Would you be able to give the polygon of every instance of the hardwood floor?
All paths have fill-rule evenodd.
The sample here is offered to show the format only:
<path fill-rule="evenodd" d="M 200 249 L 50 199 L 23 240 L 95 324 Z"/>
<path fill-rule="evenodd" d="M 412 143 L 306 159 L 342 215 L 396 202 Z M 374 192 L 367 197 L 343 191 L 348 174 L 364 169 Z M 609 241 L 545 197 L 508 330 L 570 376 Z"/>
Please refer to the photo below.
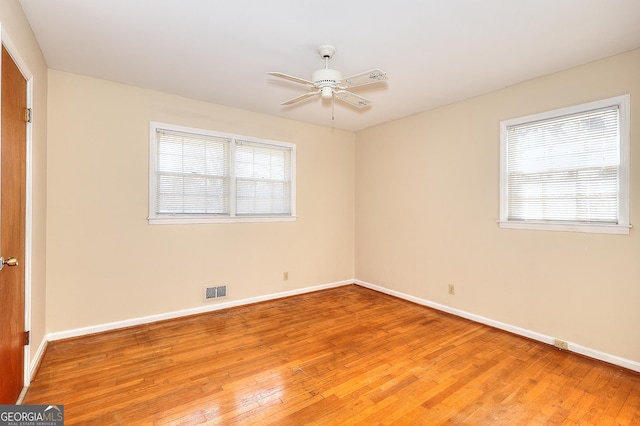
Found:
<path fill-rule="evenodd" d="M 25 398 L 24 404 L 64 404 L 66 425 L 196 425 L 200 424 L 355 425 L 394 424 L 428 425 L 445 424 L 517 425 L 544 424 L 593 425 L 640 424 L 640 375 L 546 345 L 353 285 L 329 290 L 106 333 L 50 343 L 36 377 Z"/>

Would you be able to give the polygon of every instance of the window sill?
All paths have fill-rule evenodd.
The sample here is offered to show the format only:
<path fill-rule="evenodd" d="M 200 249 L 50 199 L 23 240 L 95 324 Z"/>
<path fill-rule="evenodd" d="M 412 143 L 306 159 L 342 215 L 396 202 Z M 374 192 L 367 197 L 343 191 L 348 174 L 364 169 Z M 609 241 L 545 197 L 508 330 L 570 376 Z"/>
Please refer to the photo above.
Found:
<path fill-rule="evenodd" d="M 297 216 L 247 216 L 233 217 L 223 216 L 219 217 L 203 216 L 165 216 L 161 217 L 149 217 L 148 220 L 149 224 L 153 225 L 162 224 L 200 224 L 223 223 L 255 223 L 278 222 L 293 222 L 297 220 Z"/>
<path fill-rule="evenodd" d="M 498 221 L 499 228 L 516 229 L 537 230 L 554 231 L 575 232 L 607 234 L 629 235 L 631 226 L 629 225 L 617 225 L 595 224 L 581 224 L 559 223 L 535 222 L 524 222 L 502 221 Z"/>

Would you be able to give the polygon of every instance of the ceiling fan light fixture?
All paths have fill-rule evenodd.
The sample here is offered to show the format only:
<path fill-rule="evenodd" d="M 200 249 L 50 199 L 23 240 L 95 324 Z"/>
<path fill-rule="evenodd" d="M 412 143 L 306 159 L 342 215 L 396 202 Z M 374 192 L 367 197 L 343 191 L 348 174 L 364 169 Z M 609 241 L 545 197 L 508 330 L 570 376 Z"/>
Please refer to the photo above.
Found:
<path fill-rule="evenodd" d="M 282 105 L 290 105 L 304 100 L 319 94 L 322 99 L 330 99 L 335 98 L 339 100 L 350 104 L 358 108 L 364 108 L 371 105 L 371 101 L 363 97 L 350 92 L 345 89 L 361 86 L 386 80 L 387 76 L 385 72 L 379 69 L 375 69 L 343 79 L 341 72 L 337 70 L 329 68 L 329 61 L 335 52 L 335 47 L 328 45 L 323 45 L 318 49 L 318 53 L 325 62 L 325 67 L 314 71 L 310 80 L 305 79 L 278 72 L 268 72 L 269 75 L 287 80 L 307 86 L 309 91 L 302 95 L 284 102 Z"/>

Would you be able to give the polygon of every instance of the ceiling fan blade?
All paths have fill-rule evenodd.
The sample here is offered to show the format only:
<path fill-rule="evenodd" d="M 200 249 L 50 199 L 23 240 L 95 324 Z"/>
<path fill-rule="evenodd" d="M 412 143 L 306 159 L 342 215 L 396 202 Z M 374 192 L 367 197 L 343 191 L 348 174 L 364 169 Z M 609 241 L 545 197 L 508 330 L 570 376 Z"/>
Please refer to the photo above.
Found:
<path fill-rule="evenodd" d="M 371 101 L 365 98 L 347 91 L 343 90 L 338 90 L 334 92 L 335 98 L 348 103 L 359 108 L 364 108 L 371 105 Z"/>
<path fill-rule="evenodd" d="M 348 88 L 377 82 L 387 80 L 387 76 L 385 72 L 379 69 L 374 69 L 369 71 L 354 75 L 343 79 L 341 83 L 342 83 L 342 87 Z"/>
<path fill-rule="evenodd" d="M 268 72 L 268 76 L 269 75 L 276 77 L 277 77 L 291 81 L 309 86 L 310 87 L 314 87 L 314 86 L 313 82 L 286 74 L 278 72 Z"/>
<path fill-rule="evenodd" d="M 309 92 L 297 97 L 284 102 L 280 105 L 290 105 L 294 103 L 299 102 L 303 100 L 316 95 L 320 93 L 320 90 L 316 90 L 318 91 L 313 91 Z"/>

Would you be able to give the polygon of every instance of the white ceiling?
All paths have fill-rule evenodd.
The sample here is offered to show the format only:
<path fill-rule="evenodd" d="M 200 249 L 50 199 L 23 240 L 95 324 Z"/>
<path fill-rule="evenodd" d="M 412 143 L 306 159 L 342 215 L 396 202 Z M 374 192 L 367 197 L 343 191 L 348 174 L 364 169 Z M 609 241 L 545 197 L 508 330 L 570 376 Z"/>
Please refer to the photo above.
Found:
<path fill-rule="evenodd" d="M 335 0 L 310 1 L 306 0 L 20 0 L 50 68 L 86 75 L 239 108 L 347 130 L 355 131 L 501 88 L 505 86 L 640 47 L 640 0 Z M 362 111 L 337 101 L 332 122 L 330 102 L 315 98 L 284 108 L 279 103 L 304 93 L 305 86 L 267 76 L 268 71 L 277 71 L 309 79 L 313 71 L 325 65 L 315 51 L 322 44 L 332 44 L 338 49 L 330 65 L 347 76 L 379 67 L 388 73 L 389 80 L 352 90 L 374 101 L 372 106 Z"/>

